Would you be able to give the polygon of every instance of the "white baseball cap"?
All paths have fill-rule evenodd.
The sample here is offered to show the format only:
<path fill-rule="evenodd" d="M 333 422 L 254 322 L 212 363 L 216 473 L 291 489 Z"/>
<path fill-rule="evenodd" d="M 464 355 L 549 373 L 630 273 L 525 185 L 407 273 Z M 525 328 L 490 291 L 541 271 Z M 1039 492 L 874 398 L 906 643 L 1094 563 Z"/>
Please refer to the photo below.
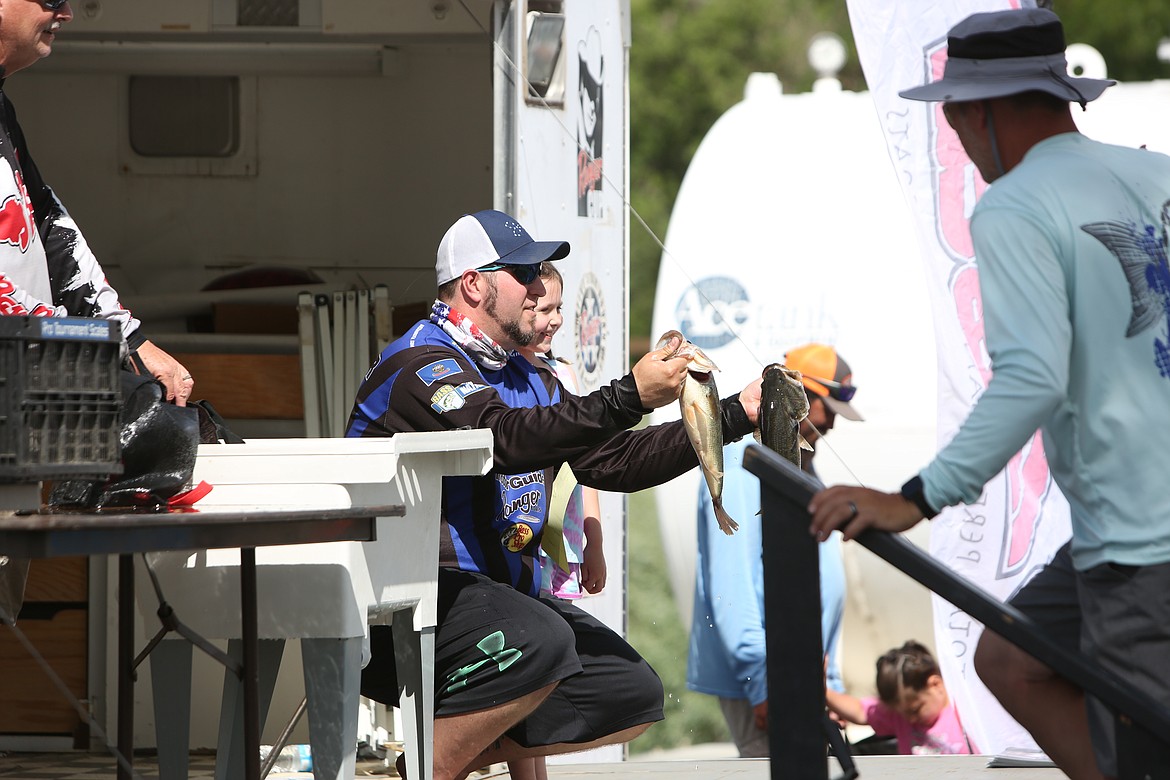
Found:
<path fill-rule="evenodd" d="M 569 243 L 561 241 L 536 242 L 516 219 L 500 211 L 486 210 L 463 216 L 448 229 L 438 248 L 436 266 L 436 279 L 439 286 L 459 277 L 466 271 L 494 264 L 527 265 L 561 259 L 570 253 Z"/>

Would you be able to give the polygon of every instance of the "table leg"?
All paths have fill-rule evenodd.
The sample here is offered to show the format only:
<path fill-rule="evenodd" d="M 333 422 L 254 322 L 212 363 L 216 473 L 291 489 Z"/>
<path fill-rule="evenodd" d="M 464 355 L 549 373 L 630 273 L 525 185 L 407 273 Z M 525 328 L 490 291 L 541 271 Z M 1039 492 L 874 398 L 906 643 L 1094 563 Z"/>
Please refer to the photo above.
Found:
<path fill-rule="evenodd" d="M 244 730 L 245 776 L 247 780 L 260 780 L 259 677 L 258 667 L 259 655 L 257 605 L 256 553 L 254 548 L 241 548 L 241 601 L 243 648 L 242 682 L 244 690 Z"/>
<path fill-rule="evenodd" d="M 407 776 L 429 780 L 433 779 L 434 673 L 434 655 L 435 629 L 431 626 L 417 633 L 413 627 L 413 616 L 411 610 L 401 610 L 394 613 L 392 625 L 398 683 L 400 687 L 399 704 L 406 738 Z"/>
<path fill-rule="evenodd" d="M 135 624 L 134 607 L 135 596 L 134 583 L 134 562 L 132 554 L 120 554 L 119 558 L 118 599 L 118 703 L 117 748 L 126 761 L 117 763 L 117 780 L 129 780 L 132 776 L 134 716 L 134 628 Z"/>

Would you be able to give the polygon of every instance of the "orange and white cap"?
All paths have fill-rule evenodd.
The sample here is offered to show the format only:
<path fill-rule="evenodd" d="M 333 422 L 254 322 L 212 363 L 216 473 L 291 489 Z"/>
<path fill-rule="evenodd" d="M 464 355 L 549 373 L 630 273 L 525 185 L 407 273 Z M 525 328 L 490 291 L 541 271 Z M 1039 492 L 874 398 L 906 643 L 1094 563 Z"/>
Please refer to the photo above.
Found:
<path fill-rule="evenodd" d="M 846 361 L 838 355 L 834 347 L 817 343 L 811 343 L 788 351 L 785 356 L 785 365 L 800 372 L 804 386 L 812 393 L 820 397 L 831 411 L 849 420 L 864 421 L 863 417 L 850 403 L 857 389 L 852 383 L 852 372 Z"/>

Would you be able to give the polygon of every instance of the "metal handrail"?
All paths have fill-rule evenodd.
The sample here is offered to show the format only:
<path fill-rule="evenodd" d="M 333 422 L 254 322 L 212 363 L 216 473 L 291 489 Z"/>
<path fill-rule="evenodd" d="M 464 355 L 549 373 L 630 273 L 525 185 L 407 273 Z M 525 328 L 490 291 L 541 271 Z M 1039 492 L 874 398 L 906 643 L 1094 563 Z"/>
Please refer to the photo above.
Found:
<path fill-rule="evenodd" d="M 944 599 L 1103 702 L 1116 714 L 1119 778 L 1157 778 L 1170 776 L 1170 710 L 1142 691 L 1110 673 L 1077 652 L 1055 642 L 1033 620 L 1009 604 L 1000 601 L 947 568 L 899 535 L 868 529 L 854 540 Z M 818 656 L 814 667 L 797 673 L 790 667 L 778 680 L 772 672 L 773 639 L 789 645 L 800 628 L 791 624 L 786 613 L 809 592 L 819 593 L 819 571 L 814 542 L 811 569 L 817 577 L 808 580 L 808 524 L 792 523 L 793 512 L 807 519 L 806 507 L 812 496 L 824 486 L 816 479 L 766 448 L 750 444 L 744 455 L 744 468 L 760 477 L 765 577 L 765 615 L 769 660 L 769 700 L 790 702 L 793 690 L 773 690 L 773 685 L 790 688 L 789 678 L 809 674 L 820 680 L 824 663 Z M 772 778 L 784 777 L 792 765 L 793 750 L 806 743 L 813 728 L 799 725 L 806 735 L 772 734 L 777 723 L 769 719 L 771 755 L 785 755 L 785 768 L 773 763 Z M 787 585 L 787 596 L 768 602 L 769 570 L 800 572 L 806 581 L 798 599 Z M 808 757 L 807 770 L 817 772 L 807 777 L 822 777 L 827 770 L 822 746 L 818 755 Z M 819 601 L 814 630 L 820 649 Z M 804 608 L 803 630 L 813 624 Z M 818 706 L 824 707 L 822 686 Z"/>

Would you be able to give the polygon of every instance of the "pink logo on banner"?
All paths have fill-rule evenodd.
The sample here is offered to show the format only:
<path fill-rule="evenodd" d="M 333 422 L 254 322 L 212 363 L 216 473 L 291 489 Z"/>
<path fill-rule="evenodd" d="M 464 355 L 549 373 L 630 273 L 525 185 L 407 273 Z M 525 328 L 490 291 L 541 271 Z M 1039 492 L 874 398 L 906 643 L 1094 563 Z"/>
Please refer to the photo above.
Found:
<path fill-rule="evenodd" d="M 993 372 L 985 340 L 981 294 L 968 222 L 975 203 L 988 186 L 966 155 L 955 132 L 946 121 L 941 103 L 933 103 L 930 114 L 934 142 L 932 152 L 939 241 L 954 265 L 949 275 L 952 300 L 968 351 L 985 389 Z M 997 578 L 1011 577 L 1021 572 L 1027 563 L 1033 546 L 1044 500 L 1051 486 L 1050 474 L 1044 454 L 1041 436 L 1038 431 L 1025 447 L 1011 459 L 1005 469 L 1007 514 L 997 568 Z M 945 41 L 941 41 L 926 52 L 933 82 L 942 78 L 946 60 Z"/>

